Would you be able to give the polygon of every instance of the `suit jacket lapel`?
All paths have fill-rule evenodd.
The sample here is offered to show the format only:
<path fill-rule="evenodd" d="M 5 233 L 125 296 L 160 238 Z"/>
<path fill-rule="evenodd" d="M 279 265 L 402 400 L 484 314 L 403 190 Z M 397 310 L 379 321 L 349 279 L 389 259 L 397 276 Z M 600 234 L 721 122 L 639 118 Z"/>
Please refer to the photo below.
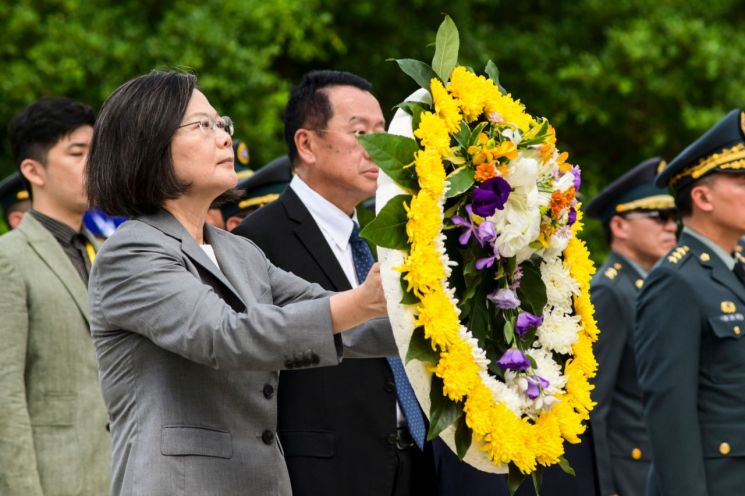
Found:
<path fill-rule="evenodd" d="M 292 189 L 288 187 L 279 199 L 285 208 L 289 219 L 295 223 L 294 233 L 309 255 L 330 280 L 336 291 L 343 291 L 351 288 L 349 281 L 317 224 L 308 210 Z"/>
<path fill-rule="evenodd" d="M 180 240 L 182 251 L 196 264 L 211 274 L 216 279 L 240 301 L 245 305 L 245 303 L 238 292 L 220 269 L 212 262 L 203 249 L 199 247 L 194 239 L 186 230 L 170 213 L 162 208 L 158 213 L 138 218 L 140 220 L 149 224 L 168 235 Z M 224 257 L 220 262 L 228 265 L 221 268 L 227 272 L 233 270 L 230 261 L 231 257 Z M 220 248 L 212 246 L 216 253 L 216 258 Z M 206 240 L 208 242 L 213 240 L 208 236 Z"/>
<path fill-rule="evenodd" d="M 699 241 L 691 236 L 685 234 L 681 236 L 680 245 L 685 244 L 691 247 L 693 253 L 702 265 L 710 270 L 712 278 L 730 290 L 745 304 L 745 287 L 734 272 L 728 269 L 726 265 L 720 260 L 719 256 L 711 252 L 711 250 Z M 710 257 L 705 261 L 701 259 L 700 254 L 706 251 Z"/>
<path fill-rule="evenodd" d="M 73 266 L 67 255 L 52 234 L 31 215 L 25 215 L 18 229 L 27 237 L 30 247 L 42 260 L 56 276 L 68 291 L 87 322 L 89 321 L 89 312 L 87 290 L 80 276 Z"/>

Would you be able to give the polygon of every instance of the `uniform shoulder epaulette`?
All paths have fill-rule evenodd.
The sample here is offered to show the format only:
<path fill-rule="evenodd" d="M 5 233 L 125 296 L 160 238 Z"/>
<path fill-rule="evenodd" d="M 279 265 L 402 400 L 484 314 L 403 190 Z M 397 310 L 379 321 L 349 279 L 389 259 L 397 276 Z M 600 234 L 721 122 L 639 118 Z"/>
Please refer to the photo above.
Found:
<path fill-rule="evenodd" d="M 668 262 L 672 264 L 677 264 L 689 253 L 690 249 L 687 245 L 683 245 L 677 247 L 666 257 Z"/>
<path fill-rule="evenodd" d="M 604 271 L 604 274 L 608 279 L 613 280 L 616 278 L 619 272 L 622 268 L 622 264 L 617 262 L 611 267 L 610 267 Z"/>

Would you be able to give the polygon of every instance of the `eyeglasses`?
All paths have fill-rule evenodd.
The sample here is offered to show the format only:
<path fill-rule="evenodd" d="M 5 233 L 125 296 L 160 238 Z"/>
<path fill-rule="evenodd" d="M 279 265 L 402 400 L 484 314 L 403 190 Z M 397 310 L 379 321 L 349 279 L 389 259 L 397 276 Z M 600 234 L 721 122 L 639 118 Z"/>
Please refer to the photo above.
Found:
<path fill-rule="evenodd" d="M 623 218 L 627 219 L 640 218 L 646 218 L 651 219 L 661 224 L 665 224 L 669 222 L 677 222 L 678 218 L 677 212 L 674 210 L 652 210 L 650 211 L 636 211 L 623 215 Z"/>
<path fill-rule="evenodd" d="M 216 120 L 210 117 L 205 115 L 194 121 L 180 125 L 178 128 L 181 128 L 192 125 L 197 125 L 202 133 L 206 135 L 214 134 L 216 128 L 218 128 L 232 137 L 234 132 L 234 124 L 231 118 L 227 116 L 219 116 Z"/>

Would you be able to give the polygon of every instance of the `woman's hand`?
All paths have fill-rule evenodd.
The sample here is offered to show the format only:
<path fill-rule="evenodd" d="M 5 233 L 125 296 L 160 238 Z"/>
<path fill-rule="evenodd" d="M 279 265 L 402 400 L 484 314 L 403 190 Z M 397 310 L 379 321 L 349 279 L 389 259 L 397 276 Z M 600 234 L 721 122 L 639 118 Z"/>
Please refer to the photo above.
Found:
<path fill-rule="evenodd" d="M 366 306 L 371 315 L 371 318 L 387 316 L 387 310 L 386 301 L 382 285 L 379 263 L 375 263 L 371 268 L 365 280 L 355 291 L 359 291 L 360 304 Z"/>
<path fill-rule="evenodd" d="M 357 288 L 333 295 L 330 299 L 331 310 L 334 333 L 342 332 L 374 318 L 386 316 L 387 312 L 385 296 L 383 290 L 380 274 L 380 265 L 376 262 L 370 270 L 364 282 Z"/>

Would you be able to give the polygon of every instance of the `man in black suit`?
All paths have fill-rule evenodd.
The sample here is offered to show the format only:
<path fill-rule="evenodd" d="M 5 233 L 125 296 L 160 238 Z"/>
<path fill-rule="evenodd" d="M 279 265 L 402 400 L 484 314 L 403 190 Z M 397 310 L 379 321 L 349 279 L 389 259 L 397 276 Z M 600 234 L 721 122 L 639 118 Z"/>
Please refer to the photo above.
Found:
<path fill-rule="evenodd" d="M 285 112 L 285 137 L 296 176 L 280 198 L 246 218 L 233 232 L 248 237 L 259 245 L 273 263 L 327 289 L 341 291 L 357 285 L 363 279 L 372 257 L 368 247 L 358 236 L 355 207 L 375 193 L 379 170 L 356 139 L 360 134 L 384 132 L 385 122 L 379 103 L 372 94 L 370 83 L 352 74 L 333 71 L 315 71 L 305 75 L 292 93 Z M 423 445 L 424 419 L 405 379 L 398 375 L 402 364 L 396 359 L 345 359 L 340 366 L 281 373 L 278 394 L 278 432 L 285 453 L 294 495 L 388 495 L 433 494 L 433 465 L 428 445 Z"/>

